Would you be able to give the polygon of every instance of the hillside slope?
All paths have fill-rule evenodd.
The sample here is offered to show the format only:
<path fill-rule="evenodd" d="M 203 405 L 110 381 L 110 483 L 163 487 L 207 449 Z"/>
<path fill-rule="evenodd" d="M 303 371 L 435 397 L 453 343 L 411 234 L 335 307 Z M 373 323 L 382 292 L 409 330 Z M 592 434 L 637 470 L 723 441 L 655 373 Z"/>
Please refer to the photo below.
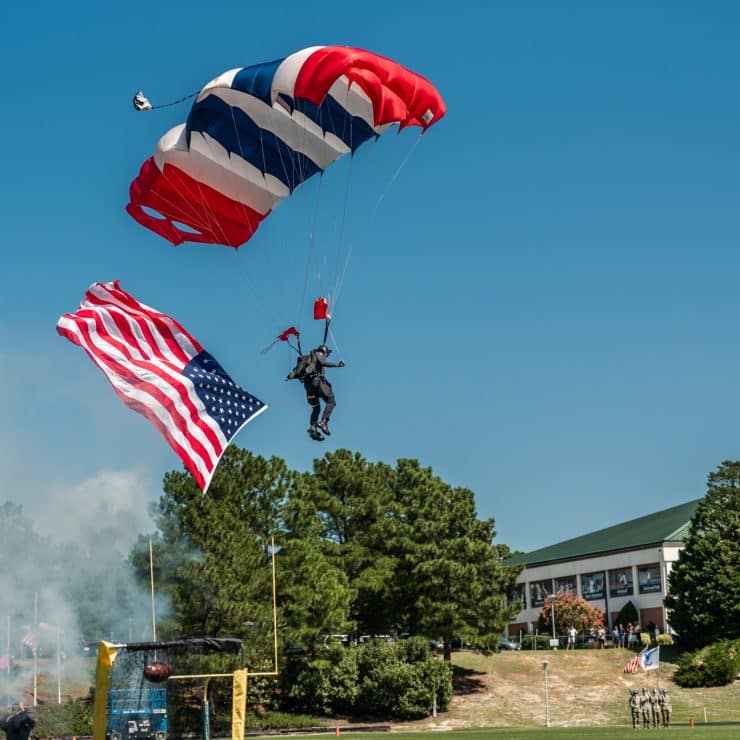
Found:
<path fill-rule="evenodd" d="M 550 720 L 553 726 L 591 726 L 605 724 L 627 725 L 631 723 L 628 705 L 629 689 L 667 687 L 672 700 L 674 723 L 687 723 L 692 716 L 697 723 L 708 722 L 740 721 L 740 680 L 727 687 L 707 689 L 681 689 L 670 680 L 676 666 L 663 661 L 659 672 L 624 674 L 624 666 L 635 653 L 622 649 L 600 650 L 513 652 L 484 656 L 465 651 L 453 653 L 453 664 L 456 668 L 455 693 L 450 710 L 433 718 L 407 724 L 403 727 L 449 729 L 494 726 L 542 726 L 545 719 L 545 698 L 543 660 L 548 660 L 548 676 Z"/>

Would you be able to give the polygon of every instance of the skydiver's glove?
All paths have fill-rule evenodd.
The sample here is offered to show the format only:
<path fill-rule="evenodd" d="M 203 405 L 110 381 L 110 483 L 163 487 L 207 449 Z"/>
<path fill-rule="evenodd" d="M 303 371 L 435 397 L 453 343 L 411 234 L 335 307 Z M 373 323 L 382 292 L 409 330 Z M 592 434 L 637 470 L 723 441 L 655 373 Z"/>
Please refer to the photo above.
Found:
<path fill-rule="evenodd" d="M 344 361 L 340 360 L 338 364 L 338 367 L 345 367 L 345 365 Z"/>

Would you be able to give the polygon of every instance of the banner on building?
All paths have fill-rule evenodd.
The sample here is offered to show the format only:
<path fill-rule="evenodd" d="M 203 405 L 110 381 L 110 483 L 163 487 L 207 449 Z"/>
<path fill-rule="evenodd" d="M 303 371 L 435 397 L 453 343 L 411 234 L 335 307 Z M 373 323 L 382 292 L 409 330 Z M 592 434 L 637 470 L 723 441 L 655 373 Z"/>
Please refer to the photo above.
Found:
<path fill-rule="evenodd" d="M 632 568 L 609 570 L 609 595 L 612 597 L 617 597 L 633 595 L 634 591 L 633 582 Z"/>
<path fill-rule="evenodd" d="M 584 574 L 581 575 L 581 594 L 584 599 L 589 600 L 600 600 L 605 598 L 605 576 L 604 571 Z"/>
<path fill-rule="evenodd" d="M 554 579 L 554 585 L 555 593 L 564 593 L 577 594 L 577 582 L 575 574 L 569 576 L 559 577 Z"/>
<path fill-rule="evenodd" d="M 660 592 L 662 586 L 660 572 L 660 565 L 657 563 L 638 567 L 638 585 L 640 594 Z"/>
<path fill-rule="evenodd" d="M 553 593 L 553 584 L 551 579 L 547 579 L 545 580 L 537 581 L 530 583 L 530 601 L 531 607 L 535 608 L 544 607 L 545 599 Z"/>

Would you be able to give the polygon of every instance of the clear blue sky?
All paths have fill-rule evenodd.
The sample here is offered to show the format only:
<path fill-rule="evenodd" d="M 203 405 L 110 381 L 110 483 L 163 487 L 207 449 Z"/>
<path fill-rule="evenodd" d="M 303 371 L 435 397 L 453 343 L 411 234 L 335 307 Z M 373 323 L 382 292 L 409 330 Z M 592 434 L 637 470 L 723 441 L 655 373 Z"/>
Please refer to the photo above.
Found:
<path fill-rule="evenodd" d="M 139 299 L 177 317 L 239 382 L 273 407 L 237 436 L 237 444 L 305 470 L 322 451 L 344 446 L 377 461 L 415 456 L 447 481 L 474 489 L 480 515 L 496 517 L 499 540 L 525 551 L 703 495 L 707 473 L 727 458 L 740 458 L 738 371 L 740 364 L 740 153 L 740 7 L 737 3 L 407 2 L 399 3 L 98 2 L 14 4 L 5 10 L 2 61 L 3 263 L 0 294 L 0 374 L 3 402 L 0 430 L 0 499 L 20 502 L 33 515 L 156 498 L 163 473 L 180 463 L 147 421 L 124 408 L 84 353 L 55 334 L 58 315 L 75 309 L 90 282 L 117 279 Z M 129 184 L 163 132 L 185 119 L 187 105 L 136 115 L 130 97 L 141 87 L 156 105 L 196 90 L 221 71 L 280 57 L 313 44 L 348 44 L 387 55 L 434 81 L 446 101 L 449 114 L 416 145 L 416 131 L 391 134 L 328 171 L 320 189 L 311 185 L 279 207 L 241 252 L 193 244 L 175 248 L 137 225 L 124 212 Z M 298 385 L 282 382 L 290 362 L 283 348 L 259 354 L 278 332 L 297 319 L 312 213 L 318 212 L 315 243 L 329 251 L 341 240 L 351 257 L 333 328 L 347 368 L 331 374 L 338 400 L 333 436 L 321 447 L 305 436 L 308 410 Z M 304 317 L 305 344 L 317 343 L 321 333 Z"/>

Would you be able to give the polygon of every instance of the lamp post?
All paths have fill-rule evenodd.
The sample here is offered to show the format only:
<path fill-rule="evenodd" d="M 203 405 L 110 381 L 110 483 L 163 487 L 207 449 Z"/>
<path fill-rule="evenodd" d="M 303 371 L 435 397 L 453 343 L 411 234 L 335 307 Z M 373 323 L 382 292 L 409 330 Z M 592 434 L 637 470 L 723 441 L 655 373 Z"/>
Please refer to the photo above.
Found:
<path fill-rule="evenodd" d="M 548 661 L 546 660 L 542 663 L 544 674 L 545 696 L 545 708 L 546 712 L 545 719 L 545 726 L 550 727 L 549 703 L 548 680 L 548 676 L 547 672 L 548 666 Z"/>
<path fill-rule="evenodd" d="M 551 594 L 552 595 L 546 594 L 550 599 L 551 605 L 552 629 L 552 638 L 556 640 L 555 616 L 555 593 Z"/>

